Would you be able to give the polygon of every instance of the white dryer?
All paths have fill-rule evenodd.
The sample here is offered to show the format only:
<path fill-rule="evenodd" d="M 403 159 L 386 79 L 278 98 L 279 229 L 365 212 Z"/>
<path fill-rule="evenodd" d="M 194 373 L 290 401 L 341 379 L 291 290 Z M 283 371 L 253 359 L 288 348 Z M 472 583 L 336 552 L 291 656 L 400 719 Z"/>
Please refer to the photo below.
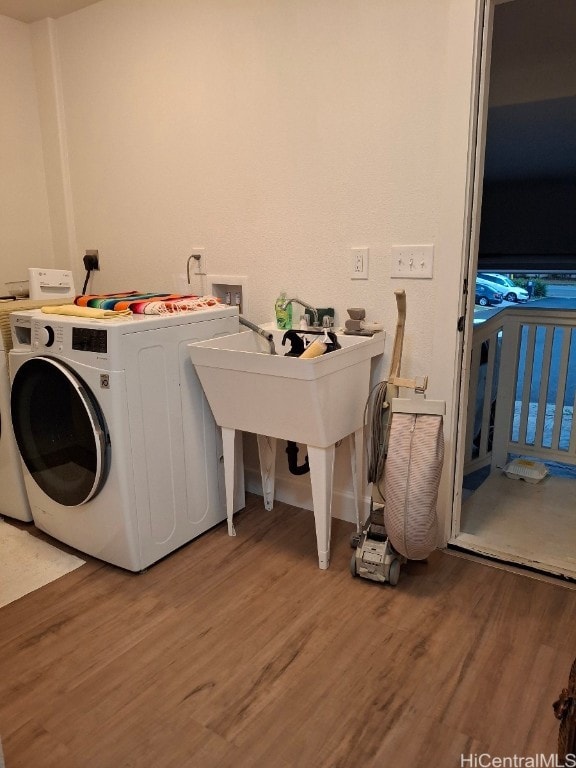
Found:
<path fill-rule="evenodd" d="M 23 465 L 24 479 L 35 524 L 45 532 L 87 554 L 132 571 L 140 571 L 226 518 L 221 438 L 188 354 L 188 343 L 238 331 L 237 308 L 219 307 L 190 313 L 161 316 L 138 315 L 101 320 L 26 312 L 11 315 L 14 348 L 9 354 L 12 422 Z M 235 506 L 243 504 L 243 486 Z"/>

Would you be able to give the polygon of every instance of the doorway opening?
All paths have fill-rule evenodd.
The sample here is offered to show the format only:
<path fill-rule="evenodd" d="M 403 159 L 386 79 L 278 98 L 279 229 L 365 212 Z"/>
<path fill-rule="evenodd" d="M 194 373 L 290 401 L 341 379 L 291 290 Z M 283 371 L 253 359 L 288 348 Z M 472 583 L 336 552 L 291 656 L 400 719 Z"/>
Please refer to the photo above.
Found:
<path fill-rule="evenodd" d="M 573 415 L 576 404 L 576 227 L 571 213 L 576 205 L 576 64 L 571 32 L 576 26 L 576 8 L 571 0 L 515 0 L 493 4 L 492 31 L 490 50 L 485 50 L 488 99 L 483 170 L 482 205 L 474 215 L 479 222 L 477 264 L 474 273 L 474 319 L 469 348 L 467 413 L 461 415 L 463 443 L 461 505 L 454 515 L 451 545 L 479 554 L 572 579 L 576 578 L 576 431 Z"/>

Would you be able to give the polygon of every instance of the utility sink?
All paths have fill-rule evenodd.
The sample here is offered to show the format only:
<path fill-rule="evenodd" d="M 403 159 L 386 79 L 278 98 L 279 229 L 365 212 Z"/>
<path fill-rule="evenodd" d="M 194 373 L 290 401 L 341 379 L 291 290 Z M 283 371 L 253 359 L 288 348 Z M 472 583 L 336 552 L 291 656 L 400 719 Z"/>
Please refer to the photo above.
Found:
<path fill-rule="evenodd" d="M 380 332 L 371 337 L 337 334 L 341 348 L 312 359 L 289 357 L 284 354 L 291 345 L 282 346 L 283 330 L 273 332 L 277 355 L 271 355 L 266 341 L 250 330 L 189 345 L 190 355 L 217 423 L 223 426 L 321 447 L 329 446 L 361 427 L 370 384 L 371 360 L 384 352 L 385 333 Z M 323 335 L 305 334 L 305 339 L 311 341 Z"/>
<path fill-rule="evenodd" d="M 234 536 L 233 510 L 236 451 L 235 446 L 236 429 L 257 434 L 265 509 L 272 510 L 274 494 L 276 439 L 306 444 L 311 478 L 319 567 L 324 570 L 329 565 L 333 474 L 336 442 L 349 437 L 351 464 L 358 528 L 362 519 L 360 507 L 364 497 L 362 476 L 364 413 L 372 379 L 378 376 L 386 335 L 382 332 L 369 336 L 336 335 L 341 348 L 308 360 L 284 355 L 291 345 L 281 346 L 285 332 L 271 329 L 277 354 L 271 355 L 268 343 L 254 332 L 245 331 L 188 345 L 191 358 L 217 423 L 222 429 L 228 525 L 229 535 Z M 304 336 L 309 343 L 321 336 L 310 333 Z"/>

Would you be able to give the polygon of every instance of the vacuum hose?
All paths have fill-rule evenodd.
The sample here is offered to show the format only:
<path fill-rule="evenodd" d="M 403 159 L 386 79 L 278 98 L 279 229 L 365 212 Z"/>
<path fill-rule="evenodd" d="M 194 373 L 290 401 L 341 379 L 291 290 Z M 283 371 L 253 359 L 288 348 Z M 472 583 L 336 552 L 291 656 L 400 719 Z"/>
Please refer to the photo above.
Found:
<path fill-rule="evenodd" d="M 364 422 L 369 426 L 370 432 L 366 443 L 367 459 L 367 479 L 369 483 L 374 483 L 380 492 L 380 482 L 383 477 L 387 450 L 390 425 L 390 412 L 387 400 L 388 382 L 384 381 L 377 384 L 370 393 L 365 406 Z"/>

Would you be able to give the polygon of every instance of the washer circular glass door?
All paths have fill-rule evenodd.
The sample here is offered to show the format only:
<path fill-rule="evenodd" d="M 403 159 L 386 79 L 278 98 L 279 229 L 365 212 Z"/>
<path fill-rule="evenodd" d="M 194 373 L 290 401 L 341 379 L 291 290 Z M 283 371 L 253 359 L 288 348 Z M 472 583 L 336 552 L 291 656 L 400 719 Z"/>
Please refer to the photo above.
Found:
<path fill-rule="evenodd" d="M 107 433 L 103 416 L 96 400 L 86 385 L 64 364 L 51 358 L 38 356 L 25 361 L 17 371 L 13 381 L 11 395 L 11 409 L 14 432 L 21 456 L 33 479 L 50 498 L 64 506 L 78 506 L 93 498 L 102 487 L 108 463 L 106 459 Z"/>

